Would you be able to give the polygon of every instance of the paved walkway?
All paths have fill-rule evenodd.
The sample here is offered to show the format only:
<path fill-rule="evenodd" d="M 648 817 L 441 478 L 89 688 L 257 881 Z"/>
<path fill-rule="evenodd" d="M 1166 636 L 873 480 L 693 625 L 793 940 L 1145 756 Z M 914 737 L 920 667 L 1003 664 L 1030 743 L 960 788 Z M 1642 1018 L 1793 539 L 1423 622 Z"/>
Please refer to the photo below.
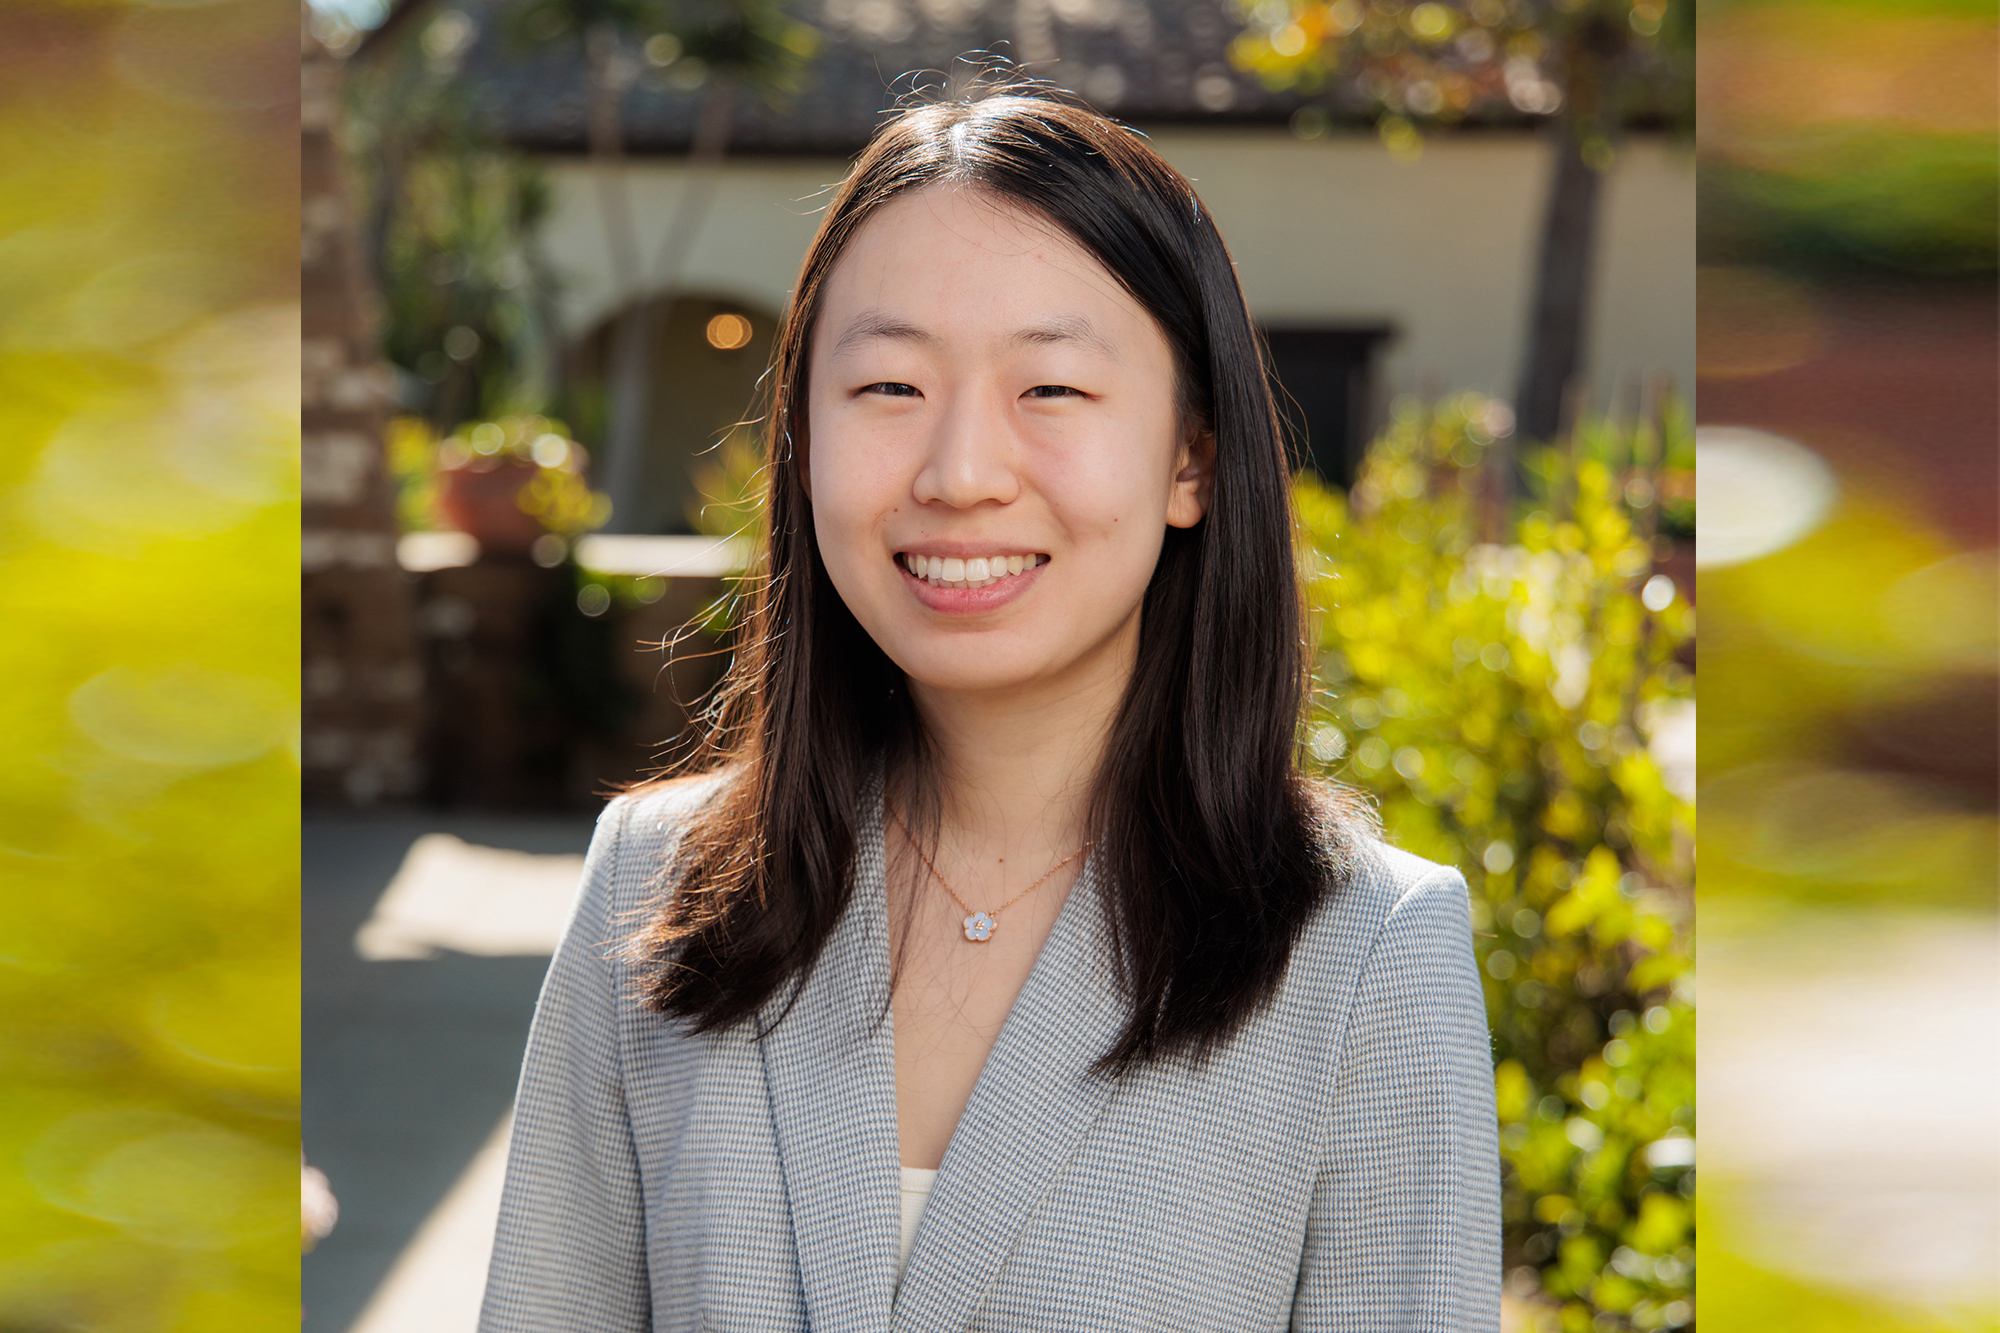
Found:
<path fill-rule="evenodd" d="M 326 1171 L 341 1206 L 338 1227 L 302 1262 L 306 1333 L 470 1333 L 482 1276 L 497 1197 L 496 1129 L 509 1112 L 526 1032 L 552 943 L 577 882 L 577 865 L 591 830 L 589 818 L 381 816 L 309 817 L 304 830 L 304 1142 L 311 1162 Z M 462 1221 L 450 1228 L 432 1220 L 449 1198 Z M 476 930 L 456 930 L 469 907 L 484 905 Z M 462 845 L 515 852 L 513 857 L 482 856 Z"/>

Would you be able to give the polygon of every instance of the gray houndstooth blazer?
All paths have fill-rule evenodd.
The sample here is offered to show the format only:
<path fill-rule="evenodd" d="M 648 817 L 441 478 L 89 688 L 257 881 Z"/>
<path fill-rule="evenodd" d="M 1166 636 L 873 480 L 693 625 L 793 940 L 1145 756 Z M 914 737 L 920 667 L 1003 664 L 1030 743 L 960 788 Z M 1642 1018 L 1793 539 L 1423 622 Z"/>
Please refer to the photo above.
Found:
<path fill-rule="evenodd" d="M 643 919 L 684 816 L 707 793 L 704 786 L 618 800 L 604 812 L 588 856 L 583 886 L 541 994 L 524 1062 L 497 1238 L 479 1327 L 483 1333 L 776 1333 L 886 1333 L 1339 1330 L 1349 1333 L 1484 1333 L 1499 1326 L 1499 1175 L 1489 1039 L 1471 944 L 1466 886 L 1459 873 L 1376 842 L 1363 849 L 1352 884 L 1326 902 L 1297 945 L 1281 992 L 1204 1068 L 1168 1059 L 1111 1081 L 1086 1075 L 1125 1015 L 1106 964 L 1092 867 L 1079 879 L 1015 1003 L 951 1140 L 899 1286 L 899 1153 L 891 1021 L 881 1021 L 889 968 L 880 795 L 860 836 L 853 901 L 792 1013 L 760 1044 L 745 1027 L 697 1038 L 642 1004 L 614 942 Z"/>

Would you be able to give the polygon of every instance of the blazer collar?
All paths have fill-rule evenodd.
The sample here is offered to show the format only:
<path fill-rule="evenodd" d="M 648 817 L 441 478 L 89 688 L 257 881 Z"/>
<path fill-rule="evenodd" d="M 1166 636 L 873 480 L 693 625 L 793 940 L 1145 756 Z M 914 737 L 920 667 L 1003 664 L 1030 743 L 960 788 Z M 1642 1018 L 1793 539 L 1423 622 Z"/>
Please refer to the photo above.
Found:
<path fill-rule="evenodd" d="M 760 1015 L 763 1055 L 781 1164 L 789 1199 L 809 1327 L 816 1333 L 879 1333 L 888 1327 L 900 1230 L 900 1163 L 891 1018 L 887 1012 L 890 978 L 879 766 L 862 797 L 850 902 L 789 1013 L 771 1029 L 788 998 L 782 988 Z"/>
<path fill-rule="evenodd" d="M 761 1043 L 778 1144 L 790 1202 L 809 1325 L 817 1333 L 956 1333 L 968 1324 L 1025 1224 L 1109 1099 L 1115 1081 L 1088 1072 L 1122 1026 L 1127 1011 L 1109 970 L 1095 858 L 1084 867 L 1010 1012 L 947 1149 L 898 1291 L 895 1271 L 900 1235 L 900 1166 L 889 973 L 880 771 L 863 796 L 851 902 L 792 1011 Z M 764 1011 L 766 1028 L 782 1007 L 781 996 Z"/>
<path fill-rule="evenodd" d="M 1003 1026 L 950 1142 L 924 1212 L 894 1305 L 894 1333 L 957 1333 L 970 1323 L 1031 1216 L 1109 1102 L 1115 1080 L 1090 1073 L 1090 1065 L 1108 1048 L 1125 1021 L 1127 1009 L 1109 969 L 1095 857 L 1084 867 Z"/>

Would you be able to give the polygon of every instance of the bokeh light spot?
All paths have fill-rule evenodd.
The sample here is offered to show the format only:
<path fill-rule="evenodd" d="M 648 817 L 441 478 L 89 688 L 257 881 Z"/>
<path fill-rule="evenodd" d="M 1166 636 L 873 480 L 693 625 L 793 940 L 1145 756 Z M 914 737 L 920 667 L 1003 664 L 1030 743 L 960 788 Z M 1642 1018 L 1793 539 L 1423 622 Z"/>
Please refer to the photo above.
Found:
<path fill-rule="evenodd" d="M 186 662 L 154 669 L 118 666 L 95 676 L 73 691 L 68 702 L 71 720 L 95 743 L 116 753 L 152 763 L 206 767 L 244 762 L 286 741 L 291 729 L 291 703 L 279 688 L 268 681 Z"/>
<path fill-rule="evenodd" d="M 1794 544 L 1824 522 L 1838 495 L 1838 485 L 1830 468 L 1814 453 L 1789 439 L 1746 427 L 1714 426 L 1697 429 L 1697 564 L 1707 569 L 1754 561 Z"/>
<path fill-rule="evenodd" d="M 722 313 L 710 319 L 706 327 L 706 338 L 710 345 L 720 350 L 738 350 L 748 345 L 752 338 L 754 330 L 749 320 L 740 314 Z"/>
<path fill-rule="evenodd" d="M 152 1243 L 179 1249 L 211 1250 L 290 1230 L 290 1208 L 283 1205 L 294 1187 L 295 1160 L 284 1151 L 194 1117 L 139 1108 L 81 1111 L 58 1122 L 29 1148 L 26 1159 L 29 1178 L 43 1198 L 56 1206 L 116 1225 Z"/>
<path fill-rule="evenodd" d="M 146 1006 L 150 1028 L 174 1054 L 238 1074 L 296 1078 L 300 1045 L 298 988 L 294 963 L 231 959 L 201 964 L 157 982 Z"/>

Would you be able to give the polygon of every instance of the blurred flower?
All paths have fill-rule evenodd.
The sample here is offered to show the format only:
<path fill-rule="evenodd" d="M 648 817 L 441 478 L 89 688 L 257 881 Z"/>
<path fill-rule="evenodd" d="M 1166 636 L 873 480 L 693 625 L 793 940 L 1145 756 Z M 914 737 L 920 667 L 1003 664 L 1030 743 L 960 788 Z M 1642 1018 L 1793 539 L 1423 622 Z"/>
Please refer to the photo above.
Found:
<path fill-rule="evenodd" d="M 331 1189 L 327 1176 L 320 1170 L 304 1163 L 302 1154 L 302 1236 L 303 1248 L 308 1251 L 331 1233 L 337 1223 L 339 1211 L 337 1200 Z"/>

